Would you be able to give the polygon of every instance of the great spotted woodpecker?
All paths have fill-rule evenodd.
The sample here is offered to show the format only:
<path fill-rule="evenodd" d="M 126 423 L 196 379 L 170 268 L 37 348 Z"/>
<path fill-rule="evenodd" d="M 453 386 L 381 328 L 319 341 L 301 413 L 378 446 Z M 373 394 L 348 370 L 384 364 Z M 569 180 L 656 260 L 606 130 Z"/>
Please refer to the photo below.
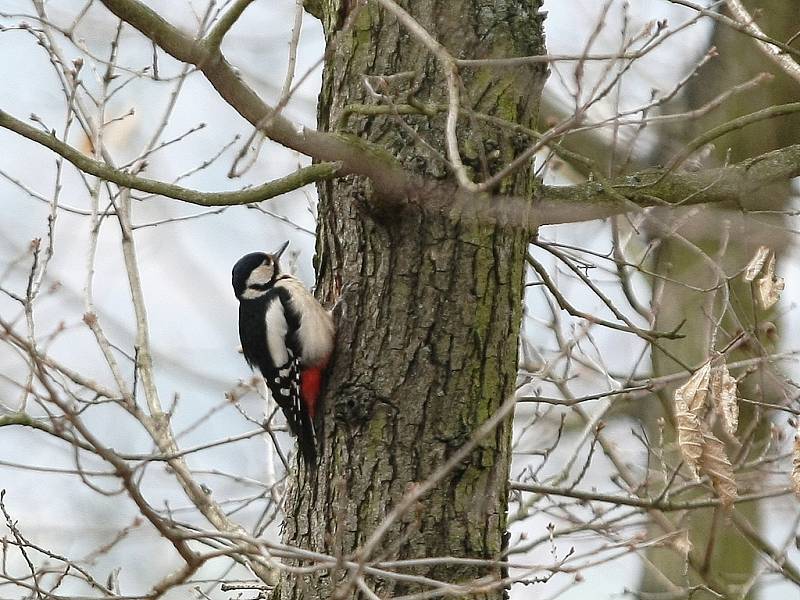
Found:
<path fill-rule="evenodd" d="M 299 450 L 307 465 L 313 467 L 316 463 L 317 442 L 314 425 L 323 374 L 332 353 L 334 341 L 334 326 L 330 313 L 325 310 L 300 281 L 290 275 L 281 273 L 278 261 L 288 242 L 273 254 L 258 252 L 245 255 L 234 265 L 232 272 L 232 284 L 239 303 L 239 333 L 244 356 L 248 364 L 260 370 L 274 399 L 284 412 L 291 431 L 298 439 Z"/>

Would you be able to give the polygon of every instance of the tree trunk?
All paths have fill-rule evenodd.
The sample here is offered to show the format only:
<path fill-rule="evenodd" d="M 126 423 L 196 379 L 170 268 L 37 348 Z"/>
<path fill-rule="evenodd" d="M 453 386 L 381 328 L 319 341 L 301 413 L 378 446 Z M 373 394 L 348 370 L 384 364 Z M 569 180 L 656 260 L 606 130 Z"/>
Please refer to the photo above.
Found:
<path fill-rule="evenodd" d="M 503 223 L 462 222 L 454 210 L 425 210 L 425 197 L 388 205 L 366 179 L 350 177 L 321 185 L 318 226 L 318 296 L 330 305 L 343 289 L 337 311 L 337 345 L 324 396 L 324 448 L 317 473 L 298 472 L 286 503 L 285 543 L 343 558 L 351 557 L 413 485 L 426 479 L 514 392 L 523 291 L 524 255 L 531 232 Z M 372 88 L 399 103 L 447 104 L 442 66 L 394 17 L 370 1 L 354 17 L 347 12 L 357 3 L 325 0 L 319 8 L 329 46 L 319 109 L 320 129 L 350 133 L 378 145 L 400 159 L 409 170 L 449 184 L 451 176 L 439 153 L 444 153 L 444 116 L 357 115 L 341 118 L 349 104 L 376 104 L 364 82 L 364 75 L 393 76 L 382 90 L 375 79 Z M 408 514 L 394 523 L 370 560 L 445 556 L 500 559 L 506 526 L 511 426 L 509 417 Z M 410 0 L 399 4 L 456 57 L 485 58 L 544 53 L 540 1 Z M 528 125 L 534 122 L 546 70 L 542 66 L 461 70 L 462 106 Z M 459 123 L 460 153 L 479 181 L 522 151 L 526 143 L 463 119 Z M 301 576 L 286 573 L 274 598 L 360 597 L 359 590 L 347 587 L 346 568 Z M 501 578 L 499 567 L 441 565 L 403 570 L 453 583 L 468 583 L 479 577 Z M 390 579 L 367 579 L 382 598 L 421 590 L 419 586 Z M 502 192 L 530 198 L 534 180 L 525 169 L 503 183 Z M 502 585 L 484 594 L 487 598 L 503 597 Z M 353 27 L 341 30 L 349 17 Z"/>

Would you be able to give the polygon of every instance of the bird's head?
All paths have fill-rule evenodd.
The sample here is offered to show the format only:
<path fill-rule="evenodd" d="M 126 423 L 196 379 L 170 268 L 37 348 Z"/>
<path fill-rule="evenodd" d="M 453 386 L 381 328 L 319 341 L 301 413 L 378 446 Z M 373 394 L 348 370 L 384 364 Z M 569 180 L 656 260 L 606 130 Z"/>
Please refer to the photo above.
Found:
<path fill-rule="evenodd" d="M 277 251 L 272 254 L 260 252 L 249 253 L 238 260 L 232 270 L 232 283 L 236 297 L 240 300 L 249 300 L 264 296 L 280 273 L 279 258 L 290 242 L 286 241 Z"/>

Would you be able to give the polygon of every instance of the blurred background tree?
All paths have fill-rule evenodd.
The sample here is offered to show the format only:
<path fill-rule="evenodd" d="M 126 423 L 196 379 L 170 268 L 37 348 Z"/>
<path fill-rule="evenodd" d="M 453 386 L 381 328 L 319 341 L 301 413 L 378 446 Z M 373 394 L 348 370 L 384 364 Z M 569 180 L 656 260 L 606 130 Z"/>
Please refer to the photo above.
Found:
<path fill-rule="evenodd" d="M 755 302 L 750 283 L 739 280 L 730 285 L 731 308 L 722 321 L 719 333 L 708 327 L 709 302 L 706 295 L 693 290 L 706 287 L 715 276 L 687 245 L 660 235 L 654 255 L 654 270 L 668 278 L 657 290 L 660 298 L 656 321 L 658 328 L 668 328 L 684 320 L 686 330 L 705 333 L 665 344 L 687 364 L 697 365 L 706 359 L 715 336 L 745 334 L 730 357 L 735 360 L 767 356 L 777 350 L 776 336 L 785 330 L 778 310 L 764 310 Z M 719 55 L 698 70 L 675 103 L 675 110 L 692 110 L 767 72 L 771 76 L 765 83 L 710 112 L 665 129 L 651 162 L 666 162 L 675 149 L 716 127 L 764 109 L 797 101 L 800 82 L 768 60 L 755 41 L 716 19 L 710 45 Z M 662 216 L 679 234 L 710 256 L 720 256 L 720 264 L 730 273 L 747 262 L 761 245 L 767 245 L 782 257 L 792 242 L 791 221 L 784 216 L 793 214 L 791 185 L 787 182 L 764 187 L 743 200 L 741 209 L 732 210 L 709 207 L 699 210 L 686 209 Z M 750 532 L 762 530 L 770 511 L 753 502 L 738 509 L 732 522 L 717 510 L 697 511 L 689 519 L 690 540 L 703 558 L 703 568 L 730 584 L 739 598 L 755 598 L 758 578 L 763 569 L 758 559 L 760 543 Z M 753 461 L 773 440 L 772 420 L 785 420 L 785 415 L 769 415 L 763 405 L 782 405 L 794 395 L 772 371 L 775 367 L 763 365 L 752 370 L 739 384 L 740 394 L 756 403 L 742 405 L 739 439 L 728 440 L 729 453 L 742 463 Z M 795 113 L 737 128 L 699 149 L 696 168 L 733 163 L 787 146 L 800 138 L 800 114 Z M 788 41 L 798 33 L 797 6 L 780 0 L 749 0 L 741 2 L 764 33 L 777 40 Z M 675 583 L 685 581 L 684 565 L 655 548 L 648 557 Z M 674 422 L 671 411 L 665 412 L 653 403 L 646 407 L 651 434 L 656 436 L 660 417 Z M 676 363 L 657 351 L 653 353 L 654 375 L 668 374 L 676 368 Z M 649 570 L 641 589 L 652 592 L 668 591 Z M 755 487 L 761 477 L 757 471 L 745 475 Z M 693 597 L 706 599 L 716 596 L 699 590 Z M 664 390 L 662 407 L 670 407 L 668 390 Z"/>

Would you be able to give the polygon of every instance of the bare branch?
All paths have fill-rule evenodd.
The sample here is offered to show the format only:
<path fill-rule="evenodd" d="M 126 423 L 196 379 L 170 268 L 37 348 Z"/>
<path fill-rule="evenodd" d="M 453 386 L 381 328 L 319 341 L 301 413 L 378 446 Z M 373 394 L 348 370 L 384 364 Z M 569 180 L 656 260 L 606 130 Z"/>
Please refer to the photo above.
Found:
<path fill-rule="evenodd" d="M 235 0 L 232 6 L 227 10 L 208 34 L 204 40 L 208 47 L 210 52 L 214 52 L 218 51 L 224 37 L 230 29 L 236 22 L 244 11 L 254 0 Z"/>
<path fill-rule="evenodd" d="M 168 183 L 140 177 L 92 159 L 52 135 L 47 134 L 13 117 L 4 111 L 0 111 L 0 126 L 15 132 L 54 151 L 84 172 L 114 183 L 122 187 L 151 193 L 202 206 L 226 206 L 247 204 L 259 202 L 275 197 L 314 182 L 332 177 L 337 173 L 341 166 L 337 163 L 321 163 L 302 168 L 287 176 L 255 187 L 233 192 L 201 192 Z"/>

